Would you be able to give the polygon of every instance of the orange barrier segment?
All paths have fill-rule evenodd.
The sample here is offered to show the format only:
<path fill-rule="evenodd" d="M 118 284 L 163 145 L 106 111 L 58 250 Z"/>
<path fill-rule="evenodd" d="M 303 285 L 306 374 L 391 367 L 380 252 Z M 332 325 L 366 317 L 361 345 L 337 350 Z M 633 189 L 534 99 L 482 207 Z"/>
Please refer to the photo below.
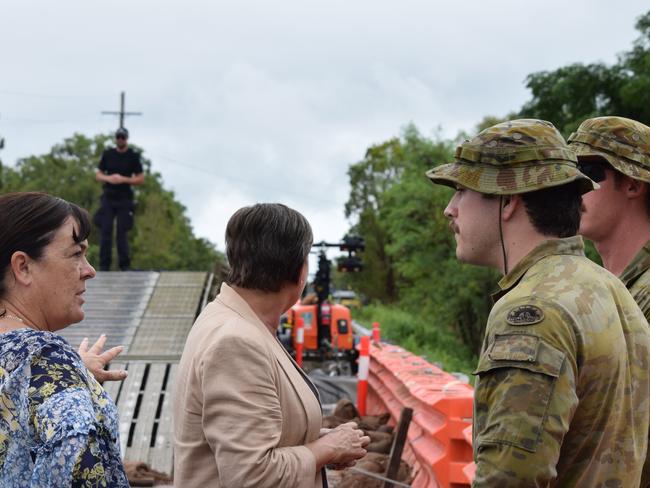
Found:
<path fill-rule="evenodd" d="M 304 326 L 303 317 L 299 316 L 296 321 L 296 328 L 295 326 L 296 334 L 296 342 L 295 346 L 296 350 L 296 362 L 300 368 L 303 364 L 304 333 Z"/>
<path fill-rule="evenodd" d="M 357 409 L 362 416 L 366 415 L 367 409 L 367 397 L 369 372 L 370 354 L 370 338 L 367 336 L 362 336 L 360 343 L 360 350 L 358 370 L 357 395 Z"/>
<path fill-rule="evenodd" d="M 476 463 L 472 462 L 466 466 L 463 470 L 467 477 L 472 480 L 474 479 L 476 470 Z M 471 446 L 473 445 L 472 426 L 470 425 L 463 430 L 463 435 L 467 443 Z"/>
<path fill-rule="evenodd" d="M 373 322 L 372 327 L 372 334 L 373 342 L 377 345 L 380 341 L 380 327 L 379 322 Z"/>
<path fill-rule="evenodd" d="M 471 434 L 469 443 L 464 432 L 471 427 L 473 388 L 435 366 L 397 346 L 382 344 L 371 347 L 368 383 L 367 409 L 369 414 L 376 414 L 388 411 L 394 423 L 398 420 L 403 407 L 411 407 L 414 411 L 405 449 L 405 458 L 414 468 L 415 476 L 412 487 L 437 487 L 461 488 L 470 486 L 474 475 L 471 469 L 472 459 Z"/>

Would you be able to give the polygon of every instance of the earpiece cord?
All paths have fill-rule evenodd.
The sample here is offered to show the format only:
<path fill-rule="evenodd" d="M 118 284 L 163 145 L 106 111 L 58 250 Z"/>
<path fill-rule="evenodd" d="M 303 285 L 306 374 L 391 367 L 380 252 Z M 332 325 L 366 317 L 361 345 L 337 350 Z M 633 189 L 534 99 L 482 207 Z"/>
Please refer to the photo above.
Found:
<path fill-rule="evenodd" d="M 504 276 L 508 274 L 508 265 L 506 251 L 503 237 L 502 222 L 503 197 L 501 194 L 499 204 L 499 230 L 500 240 L 502 251 L 503 256 Z"/>

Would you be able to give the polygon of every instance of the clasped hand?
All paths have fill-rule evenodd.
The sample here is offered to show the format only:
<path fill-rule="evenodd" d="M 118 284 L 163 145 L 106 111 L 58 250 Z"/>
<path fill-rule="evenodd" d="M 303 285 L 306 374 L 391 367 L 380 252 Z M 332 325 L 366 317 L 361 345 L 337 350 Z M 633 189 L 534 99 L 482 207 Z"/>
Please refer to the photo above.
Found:
<path fill-rule="evenodd" d="M 120 184 L 127 183 L 127 177 L 117 173 L 113 173 L 115 174 L 106 175 L 108 176 L 108 182 L 112 184 Z"/>
<path fill-rule="evenodd" d="M 335 454 L 330 460 L 328 465 L 335 469 L 342 469 L 354 466 L 357 460 L 365 456 L 367 452 L 365 448 L 370 442 L 370 438 L 364 434 L 362 430 L 358 428 L 356 422 L 348 422 L 331 429 L 321 429 L 320 433 L 322 441 L 325 441 Z"/>

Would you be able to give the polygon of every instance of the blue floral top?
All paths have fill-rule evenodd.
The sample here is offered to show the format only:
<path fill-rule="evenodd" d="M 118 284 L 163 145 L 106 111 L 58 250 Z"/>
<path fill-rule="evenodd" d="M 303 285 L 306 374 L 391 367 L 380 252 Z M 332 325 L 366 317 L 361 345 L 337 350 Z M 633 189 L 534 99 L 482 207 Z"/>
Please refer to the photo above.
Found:
<path fill-rule="evenodd" d="M 120 488 L 129 486 L 121 460 L 118 438 L 117 408 L 103 389 L 85 367 L 79 356 L 63 338 L 52 333 L 23 328 L 0 334 L 0 484 L 1 488 L 52 487 L 93 487 Z"/>

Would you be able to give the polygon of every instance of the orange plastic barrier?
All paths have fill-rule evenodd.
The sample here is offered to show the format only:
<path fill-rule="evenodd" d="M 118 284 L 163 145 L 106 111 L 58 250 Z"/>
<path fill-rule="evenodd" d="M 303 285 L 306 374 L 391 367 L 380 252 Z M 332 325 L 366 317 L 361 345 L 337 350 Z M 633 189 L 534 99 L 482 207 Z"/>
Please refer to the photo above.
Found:
<path fill-rule="evenodd" d="M 296 331 L 296 339 L 295 343 L 296 357 L 296 362 L 298 366 L 302 368 L 303 362 L 304 335 L 304 323 L 303 318 L 299 316 L 296 321 L 295 329 Z"/>
<path fill-rule="evenodd" d="M 470 480 L 474 480 L 476 469 L 476 463 L 472 462 L 463 469 L 466 475 Z M 466 441 L 471 447 L 473 442 L 472 431 L 472 426 L 470 425 L 463 430 L 463 434 Z"/>
<path fill-rule="evenodd" d="M 370 356 L 370 338 L 367 336 L 362 336 L 360 342 L 360 349 L 358 373 L 357 392 L 357 408 L 360 415 L 365 416 L 367 411 L 367 396 Z"/>
<path fill-rule="evenodd" d="M 434 487 L 457 488 L 470 486 L 473 478 L 472 463 L 471 430 L 469 444 L 465 436 L 466 429 L 471 427 L 473 388 L 435 366 L 397 346 L 383 344 L 373 345 L 371 351 L 367 405 L 368 414 L 390 413 L 394 424 L 399 418 L 402 408 L 409 407 L 414 411 L 403 456 L 414 469 L 415 478 L 412 484 L 413 488 L 430 488 Z"/>
<path fill-rule="evenodd" d="M 379 322 L 373 322 L 372 327 L 372 336 L 373 342 L 378 343 L 380 342 L 381 338 L 380 327 Z"/>

